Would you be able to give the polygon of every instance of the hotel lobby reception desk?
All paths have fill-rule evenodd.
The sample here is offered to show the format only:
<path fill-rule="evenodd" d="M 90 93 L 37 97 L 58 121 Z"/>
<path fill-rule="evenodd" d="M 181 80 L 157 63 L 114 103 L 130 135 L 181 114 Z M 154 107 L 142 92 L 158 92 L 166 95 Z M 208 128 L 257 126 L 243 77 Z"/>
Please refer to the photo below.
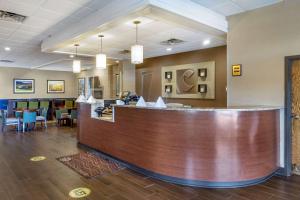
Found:
<path fill-rule="evenodd" d="M 146 175 L 166 181 L 186 185 L 202 187 L 241 187 L 259 183 L 271 177 L 277 170 L 279 166 L 279 109 L 273 108 L 250 108 L 204 109 L 169 108 L 165 109 L 147 108 L 138 108 L 131 106 L 115 106 L 113 120 L 102 120 L 95 118 L 91 118 L 91 105 L 82 103 L 78 106 L 79 111 L 78 130 L 77 138 L 79 143 L 99 151 L 120 161 L 130 168 Z"/>

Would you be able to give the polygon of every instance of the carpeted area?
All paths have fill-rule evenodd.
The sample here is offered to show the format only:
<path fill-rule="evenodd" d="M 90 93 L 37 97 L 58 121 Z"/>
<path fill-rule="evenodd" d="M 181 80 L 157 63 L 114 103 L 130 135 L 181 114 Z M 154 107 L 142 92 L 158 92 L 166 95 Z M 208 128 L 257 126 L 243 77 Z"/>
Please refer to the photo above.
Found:
<path fill-rule="evenodd" d="M 81 175 L 87 178 L 89 178 L 111 174 L 120 170 L 124 169 L 125 168 L 118 163 L 114 161 L 105 158 L 99 157 L 91 153 L 87 152 L 80 152 L 80 153 L 73 155 L 60 157 L 56 159 L 61 162 L 75 171 Z"/>

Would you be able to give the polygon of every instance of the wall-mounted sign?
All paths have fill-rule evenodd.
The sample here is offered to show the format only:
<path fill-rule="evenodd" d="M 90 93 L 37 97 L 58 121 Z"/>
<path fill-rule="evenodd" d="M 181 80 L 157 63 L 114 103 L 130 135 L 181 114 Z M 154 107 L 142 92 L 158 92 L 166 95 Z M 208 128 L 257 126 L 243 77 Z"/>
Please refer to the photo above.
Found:
<path fill-rule="evenodd" d="M 241 76 L 242 74 L 242 65 L 240 64 L 236 64 L 238 65 L 232 65 L 232 76 Z"/>

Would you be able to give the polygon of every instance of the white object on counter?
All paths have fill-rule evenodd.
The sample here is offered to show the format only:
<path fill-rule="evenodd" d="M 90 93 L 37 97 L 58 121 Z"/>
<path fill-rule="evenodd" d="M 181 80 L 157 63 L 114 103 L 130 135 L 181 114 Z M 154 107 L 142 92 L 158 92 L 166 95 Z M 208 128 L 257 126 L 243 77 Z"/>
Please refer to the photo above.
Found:
<path fill-rule="evenodd" d="M 91 95 L 87 101 L 87 103 L 91 104 L 95 104 L 96 103 L 96 99 Z"/>
<path fill-rule="evenodd" d="M 85 103 L 87 101 L 84 95 L 80 95 L 76 100 L 77 103 Z"/>
<path fill-rule="evenodd" d="M 116 100 L 116 104 L 119 105 L 125 105 L 125 102 L 121 100 Z"/>
<path fill-rule="evenodd" d="M 138 101 L 136 105 L 138 107 L 147 107 L 146 103 L 143 97 L 141 96 Z"/>
<path fill-rule="evenodd" d="M 163 100 L 161 96 L 159 96 L 155 104 L 155 107 L 158 108 L 167 108 L 167 107 Z"/>

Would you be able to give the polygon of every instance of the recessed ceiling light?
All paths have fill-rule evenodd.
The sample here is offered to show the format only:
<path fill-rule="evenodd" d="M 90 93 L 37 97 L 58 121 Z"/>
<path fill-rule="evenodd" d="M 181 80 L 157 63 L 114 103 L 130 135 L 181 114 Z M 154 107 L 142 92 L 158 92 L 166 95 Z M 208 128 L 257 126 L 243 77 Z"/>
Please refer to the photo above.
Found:
<path fill-rule="evenodd" d="M 74 55 L 69 55 L 70 58 L 74 58 Z"/>
<path fill-rule="evenodd" d="M 172 48 L 170 47 L 165 49 L 167 50 L 165 51 L 172 51 Z"/>
<path fill-rule="evenodd" d="M 203 45 L 205 46 L 210 44 L 212 42 L 208 39 L 207 39 L 203 41 Z"/>
<path fill-rule="evenodd" d="M 9 47 L 5 47 L 4 50 L 6 51 L 10 51 L 12 49 Z"/>

